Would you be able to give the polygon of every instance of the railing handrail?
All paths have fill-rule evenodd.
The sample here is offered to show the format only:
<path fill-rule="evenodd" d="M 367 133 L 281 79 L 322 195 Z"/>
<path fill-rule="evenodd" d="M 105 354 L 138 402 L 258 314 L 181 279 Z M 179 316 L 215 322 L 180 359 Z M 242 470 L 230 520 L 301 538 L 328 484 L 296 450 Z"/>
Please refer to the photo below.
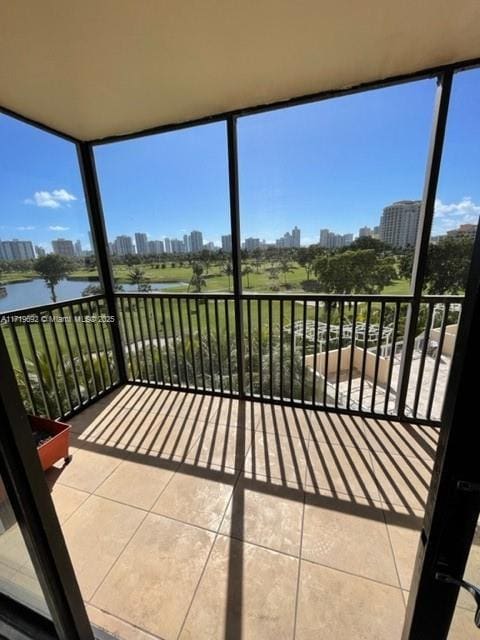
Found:
<path fill-rule="evenodd" d="M 0 312 L 0 322 L 4 317 L 17 316 L 21 317 L 52 310 L 71 305 L 100 300 L 105 298 L 104 294 L 96 294 L 89 296 L 85 296 L 77 298 L 64 300 L 41 305 L 34 306 L 21 309 L 16 309 Z"/>

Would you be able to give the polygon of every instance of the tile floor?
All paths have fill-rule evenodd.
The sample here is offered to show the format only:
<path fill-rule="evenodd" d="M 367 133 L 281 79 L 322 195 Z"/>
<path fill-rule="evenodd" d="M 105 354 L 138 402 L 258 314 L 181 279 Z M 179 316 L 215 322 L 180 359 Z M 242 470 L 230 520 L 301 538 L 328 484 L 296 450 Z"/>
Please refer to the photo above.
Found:
<path fill-rule="evenodd" d="M 435 429 L 226 400 L 204 396 L 128 386 L 117 391 L 73 419 L 73 460 L 69 466 L 53 468 L 47 476 L 91 620 L 123 640 L 280 640 L 311 640 L 319 638 L 389 640 L 400 638 L 410 580 L 437 439 Z M 457 614 L 451 636 L 452 640 L 478 638 L 471 622 L 471 603 L 465 598 Z M 474 547 L 475 562 L 480 566 L 479 547 Z"/>

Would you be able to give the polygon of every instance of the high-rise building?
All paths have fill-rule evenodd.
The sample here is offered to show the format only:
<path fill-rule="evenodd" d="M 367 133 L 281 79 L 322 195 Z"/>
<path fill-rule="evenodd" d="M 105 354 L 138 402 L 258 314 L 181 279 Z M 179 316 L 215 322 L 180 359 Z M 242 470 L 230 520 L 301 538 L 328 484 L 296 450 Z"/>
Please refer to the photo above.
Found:
<path fill-rule="evenodd" d="M 37 257 L 37 258 L 44 257 L 46 254 L 46 252 L 44 248 L 38 245 L 35 245 L 35 253 Z"/>
<path fill-rule="evenodd" d="M 62 238 L 55 239 L 51 242 L 53 250 L 53 253 L 59 255 L 67 257 L 75 257 L 75 250 L 73 242 L 70 240 Z"/>
<path fill-rule="evenodd" d="M 184 244 L 182 240 L 176 239 L 171 239 L 170 242 L 171 248 L 171 252 L 174 254 L 180 254 L 185 252 Z"/>
<path fill-rule="evenodd" d="M 164 253 L 164 245 L 162 241 L 160 240 L 151 240 L 153 241 L 148 241 L 148 246 L 147 248 L 148 254 L 153 255 L 160 255 Z"/>
<path fill-rule="evenodd" d="M 359 228 L 359 237 L 373 237 L 374 233 L 373 229 L 367 226 L 366 226 Z"/>
<path fill-rule="evenodd" d="M 190 237 L 186 234 L 184 234 L 183 239 L 183 241 L 185 253 L 190 253 L 191 251 L 191 246 Z"/>
<path fill-rule="evenodd" d="M 133 242 L 131 237 L 126 235 L 117 236 L 113 243 L 113 253 L 118 256 L 130 255 L 134 254 Z"/>
<path fill-rule="evenodd" d="M 171 242 L 169 238 L 165 238 L 164 241 L 164 243 L 165 253 L 170 254 L 172 253 Z"/>
<path fill-rule="evenodd" d="M 244 249 L 249 252 L 254 250 L 260 248 L 260 239 L 258 238 L 249 237 L 245 239 L 244 244 Z"/>
<path fill-rule="evenodd" d="M 231 253 L 232 249 L 232 238 L 230 234 L 228 235 L 222 235 L 221 238 L 221 242 L 222 250 L 226 253 Z"/>
<path fill-rule="evenodd" d="M 135 233 L 135 237 L 136 251 L 138 255 L 147 255 L 148 251 L 148 238 L 146 233 L 142 233 Z"/>
<path fill-rule="evenodd" d="M 292 229 L 291 235 L 292 237 L 292 246 L 296 248 L 300 247 L 301 233 L 300 229 L 296 226 Z"/>
<path fill-rule="evenodd" d="M 337 234 L 327 229 L 322 229 L 320 232 L 320 241 L 319 243 L 322 248 L 334 249 L 349 246 L 353 241 L 353 233 L 345 234 Z"/>
<path fill-rule="evenodd" d="M 203 249 L 203 235 L 201 231 L 194 230 L 190 234 L 190 249 L 191 253 L 200 253 Z"/>
<path fill-rule="evenodd" d="M 452 237 L 468 237 L 472 239 L 475 239 L 477 228 L 477 224 L 462 224 L 456 229 L 447 231 L 447 236 Z"/>
<path fill-rule="evenodd" d="M 81 242 L 80 240 L 77 240 L 74 245 L 75 254 L 77 257 L 81 257 L 83 254 Z"/>
<path fill-rule="evenodd" d="M 421 201 L 404 200 L 396 202 L 384 208 L 380 223 L 379 236 L 381 241 L 393 247 L 403 248 L 415 246 L 421 205 Z"/>
<path fill-rule="evenodd" d="M 15 239 L 5 241 L 0 241 L 0 258 L 6 260 L 23 260 L 34 259 L 35 255 L 32 242 Z"/>

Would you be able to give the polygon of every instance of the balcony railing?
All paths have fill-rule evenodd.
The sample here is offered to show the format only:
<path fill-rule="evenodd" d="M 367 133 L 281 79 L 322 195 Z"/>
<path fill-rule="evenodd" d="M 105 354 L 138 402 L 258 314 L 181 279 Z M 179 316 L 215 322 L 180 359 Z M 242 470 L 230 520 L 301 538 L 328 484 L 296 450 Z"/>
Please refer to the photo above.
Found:
<path fill-rule="evenodd" d="M 95 296 L 3 314 L 0 318 L 24 403 L 29 412 L 52 417 L 66 417 L 95 400 L 119 383 L 117 357 L 124 357 L 128 381 L 164 387 L 243 397 L 250 399 L 293 404 L 308 408 L 331 409 L 369 416 L 407 419 L 432 423 L 439 422 L 462 303 L 461 296 L 429 296 L 421 298 L 417 317 L 410 330 L 415 332 L 411 354 L 406 353 L 406 318 L 413 299 L 408 296 L 346 295 L 284 295 L 254 294 L 242 295 L 241 318 L 235 316 L 234 295 L 223 294 L 118 293 L 116 299 L 123 354 L 114 354 L 111 325 L 104 296 Z"/>

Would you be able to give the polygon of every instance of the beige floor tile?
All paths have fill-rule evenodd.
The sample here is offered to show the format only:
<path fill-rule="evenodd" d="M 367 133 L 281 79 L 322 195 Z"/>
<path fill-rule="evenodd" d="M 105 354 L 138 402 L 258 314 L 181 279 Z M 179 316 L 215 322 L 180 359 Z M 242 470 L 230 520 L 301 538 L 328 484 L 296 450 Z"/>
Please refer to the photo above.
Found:
<path fill-rule="evenodd" d="M 412 514 L 401 508 L 397 507 L 395 512 L 385 509 L 385 516 L 388 530 L 402 589 L 409 590 L 411 582 L 423 519 L 422 512 L 418 511 Z"/>
<path fill-rule="evenodd" d="M 237 638 L 244 640 L 276 640 L 292 637 L 293 632 L 298 560 L 294 558 L 226 537 L 220 536 L 216 542 L 180 636 L 180 640 L 223 640 L 228 637 Z"/>
<path fill-rule="evenodd" d="M 6 530 L 0 534 L 0 562 L 4 568 L 14 571 L 18 570 L 25 564 L 29 557 L 23 536 L 17 523 L 16 522 Z"/>
<path fill-rule="evenodd" d="M 158 640 L 158 637 L 154 636 L 127 622 L 109 614 L 87 603 L 86 608 L 89 619 L 93 626 L 104 631 L 121 640 Z"/>
<path fill-rule="evenodd" d="M 418 425 L 403 424 L 392 421 L 371 419 L 363 419 L 363 429 L 364 435 L 370 449 L 375 452 L 412 457 L 416 457 L 431 460 L 435 458 L 436 444 L 436 432 L 430 427 Z"/>
<path fill-rule="evenodd" d="M 308 443 L 304 440 L 297 438 L 280 436 L 270 433 L 257 432 L 252 436 L 250 449 L 245 462 L 245 472 L 247 477 L 254 478 L 258 476 L 262 479 L 266 477 L 267 479 L 276 478 L 280 479 L 286 484 L 293 482 L 303 487 L 307 462 Z"/>
<path fill-rule="evenodd" d="M 184 393 L 176 395 L 170 404 L 167 411 L 169 415 L 180 417 L 185 417 L 191 420 L 198 421 L 214 421 L 216 417 L 221 398 L 205 395 L 197 395 L 193 393 Z"/>
<path fill-rule="evenodd" d="M 379 500 L 379 495 L 369 452 L 341 445 L 318 442 L 311 440 L 309 444 L 309 452 L 306 476 L 307 491 L 312 492 L 326 490 L 335 494 L 354 496 L 371 500 Z"/>
<path fill-rule="evenodd" d="M 219 398 L 216 417 L 211 421 L 217 424 L 228 426 L 238 426 L 246 430 L 252 430 L 258 421 L 260 416 L 260 403 L 257 403 L 227 398 Z"/>
<path fill-rule="evenodd" d="M 232 493 L 235 480 L 237 474 L 233 470 L 230 474 L 224 473 L 220 468 L 212 469 L 213 473 L 217 470 L 219 477 L 202 477 L 201 475 L 188 473 L 189 465 L 181 465 L 178 471 L 154 505 L 152 511 L 156 513 L 172 517 L 184 522 L 217 531 Z M 226 482 L 220 481 L 220 476 L 225 480 L 230 480 Z"/>
<path fill-rule="evenodd" d="M 91 494 L 62 484 L 55 484 L 51 493 L 51 495 L 60 523 L 65 522 L 88 497 Z"/>
<path fill-rule="evenodd" d="M 316 640 L 327 638 L 338 640 L 400 640 L 405 610 L 402 594 L 399 589 L 308 562 L 302 561 L 300 576 L 296 640 Z"/>
<path fill-rule="evenodd" d="M 399 584 L 393 555 L 382 509 L 380 503 L 372 504 L 361 498 L 357 498 L 355 502 L 351 501 L 339 500 L 332 496 L 329 503 L 326 499 L 307 495 L 303 528 L 302 557 L 307 560 L 397 587 Z"/>
<path fill-rule="evenodd" d="M 68 548 L 84 599 L 89 600 L 133 535 L 145 516 L 145 512 L 137 509 L 95 496 L 90 496 L 76 511 L 63 526 L 63 530 Z"/>
<path fill-rule="evenodd" d="M 310 436 L 312 440 L 321 443 L 337 444 L 346 447 L 356 447 L 360 449 L 366 449 L 368 448 L 362 428 L 363 424 L 363 419 L 355 416 L 349 416 L 341 414 L 336 414 L 332 412 L 312 411 L 307 412 L 310 423 Z"/>
<path fill-rule="evenodd" d="M 448 636 L 448 640 L 478 640 L 480 636 L 480 630 L 475 625 L 473 612 L 469 610 L 461 608 L 457 605 Z"/>
<path fill-rule="evenodd" d="M 198 439 L 188 451 L 188 461 L 201 462 L 207 463 L 207 467 L 213 467 L 223 469 L 242 469 L 243 467 L 249 443 L 247 432 L 245 430 L 219 424 L 208 423 L 207 428 L 203 431 Z"/>
<path fill-rule="evenodd" d="M 262 488 L 257 482 L 242 476 L 236 486 L 233 497 L 229 504 L 221 530 L 223 534 L 228 535 L 278 551 L 294 555 L 298 555 L 300 544 L 304 494 L 302 489 L 298 490 L 293 482 L 291 487 L 276 486 L 265 479 Z"/>
<path fill-rule="evenodd" d="M 115 399 L 116 404 L 125 408 L 137 411 L 159 413 L 167 413 L 170 406 L 177 396 L 177 393 L 167 390 L 133 385 L 125 388 L 126 390 L 121 396 Z"/>
<path fill-rule="evenodd" d="M 110 475 L 121 462 L 121 458 L 98 453 L 84 449 L 82 449 L 76 453 L 74 458 L 60 473 L 57 478 L 57 482 L 77 489 L 91 493 Z"/>
<path fill-rule="evenodd" d="M 100 425 L 107 425 L 117 414 L 123 410 L 122 406 L 110 402 L 106 403 L 105 400 L 96 402 L 87 408 L 82 410 L 79 414 L 69 419 L 69 424 L 71 424 L 73 434 L 81 435 L 94 424 L 100 428 Z"/>
<path fill-rule="evenodd" d="M 93 598 L 91 603 L 110 614 L 118 616 L 125 620 L 167 640 L 176 638 L 180 628 L 214 540 L 213 533 L 153 514 L 149 514 L 102 585 Z"/>
<path fill-rule="evenodd" d="M 178 464 L 172 468 L 166 468 L 154 464 L 150 457 L 140 455 L 130 456 L 123 460 L 120 464 L 106 480 L 96 489 L 95 494 L 143 509 L 150 510 L 158 497 L 172 477 Z"/>
<path fill-rule="evenodd" d="M 91 422 L 78 437 L 81 442 L 114 446 L 122 442 L 127 442 L 129 438 L 138 432 L 146 422 L 148 414 L 131 409 L 116 407 L 112 410 L 104 413 L 96 419 Z"/>
<path fill-rule="evenodd" d="M 289 407 L 264 403 L 257 404 L 257 412 L 259 416 L 255 426 L 255 430 L 285 436 L 290 436 L 299 438 L 308 439 L 313 428 L 312 422 L 315 417 L 310 415 L 314 412 L 300 410 Z"/>
<path fill-rule="evenodd" d="M 35 575 L 30 575 L 21 571 L 17 571 L 9 580 L 8 583 L 4 583 L 5 593 L 13 599 L 21 602 L 44 616 L 51 617 L 50 613 L 38 579 Z"/>
<path fill-rule="evenodd" d="M 402 506 L 411 510 L 423 510 L 425 506 L 431 477 L 433 462 L 418 458 L 412 458 L 382 453 L 372 453 L 373 466 L 378 485 L 381 500 L 389 506 L 394 505 Z"/>

